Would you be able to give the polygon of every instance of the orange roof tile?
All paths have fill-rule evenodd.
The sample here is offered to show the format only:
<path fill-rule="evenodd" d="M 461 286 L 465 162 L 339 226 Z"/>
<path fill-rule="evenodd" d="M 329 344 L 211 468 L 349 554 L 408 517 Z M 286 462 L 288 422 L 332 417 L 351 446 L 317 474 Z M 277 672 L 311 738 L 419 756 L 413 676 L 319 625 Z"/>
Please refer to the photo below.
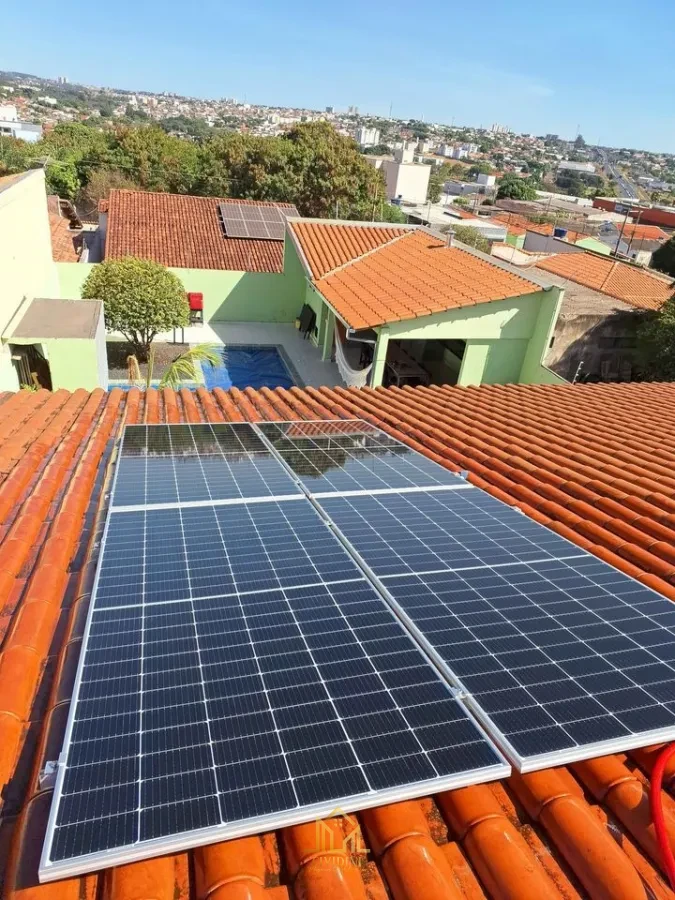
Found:
<path fill-rule="evenodd" d="M 49 213 L 49 221 L 51 234 L 52 254 L 54 260 L 58 262 L 78 262 L 79 256 L 78 247 L 82 239 L 81 232 L 74 232 L 70 230 L 70 223 L 68 219 L 57 214 Z"/>
<path fill-rule="evenodd" d="M 251 201 L 113 189 L 108 197 L 108 218 L 106 242 L 106 258 L 116 259 L 131 255 L 154 260 L 166 266 L 256 272 L 281 272 L 283 267 L 283 241 L 227 238 L 224 234 L 219 218 L 218 204 L 235 202 L 251 205 L 290 207 L 290 204 L 261 203 Z"/>
<path fill-rule="evenodd" d="M 657 310 L 674 294 L 674 281 L 656 277 L 642 269 L 602 256 L 584 252 L 553 255 L 538 262 L 537 267 L 622 301 L 637 308 Z"/>
<path fill-rule="evenodd" d="M 448 247 L 445 242 L 420 229 L 414 229 L 350 264 L 317 280 L 316 284 L 321 293 L 336 312 L 350 327 L 360 329 L 429 315 L 446 310 L 513 297 L 542 290 L 540 286 L 475 255 L 459 246 Z"/>
<path fill-rule="evenodd" d="M 627 240 L 652 240 L 665 241 L 671 236 L 658 226 L 652 225 L 626 223 L 623 227 L 623 237 Z M 622 226 L 618 225 L 616 230 L 621 231 Z"/>
<path fill-rule="evenodd" d="M 369 856 L 356 862 L 345 851 L 317 848 L 314 823 L 232 841 L 41 886 L 35 879 L 51 798 L 51 788 L 38 780 L 45 760 L 55 759 L 61 747 L 97 553 L 94 513 L 106 502 L 105 480 L 112 444 L 122 423 L 364 417 L 450 468 L 467 469 L 476 484 L 675 600 L 675 384 L 439 387 L 427 388 L 191 391 L 23 392 L 0 394 L 0 589 L 2 593 L 0 676 L 0 783 L 3 787 L 1 863 L 4 900 L 130 900 L 134 898 L 288 900 L 385 900 L 517 900 L 667 900 L 674 897 L 664 880 L 649 815 L 647 784 L 656 753 L 649 748 L 511 778 L 507 782 L 469 787 L 361 812 L 358 823 Z M 672 766 L 662 796 L 669 822 L 675 814 Z M 339 820 L 329 823 L 339 849 L 344 836 Z"/>
<path fill-rule="evenodd" d="M 405 233 L 405 228 L 376 225 L 370 226 L 343 224 L 331 224 L 316 222 L 295 221 L 290 223 L 290 227 L 303 251 L 313 277 L 320 278 L 335 269 L 362 256 Z"/>

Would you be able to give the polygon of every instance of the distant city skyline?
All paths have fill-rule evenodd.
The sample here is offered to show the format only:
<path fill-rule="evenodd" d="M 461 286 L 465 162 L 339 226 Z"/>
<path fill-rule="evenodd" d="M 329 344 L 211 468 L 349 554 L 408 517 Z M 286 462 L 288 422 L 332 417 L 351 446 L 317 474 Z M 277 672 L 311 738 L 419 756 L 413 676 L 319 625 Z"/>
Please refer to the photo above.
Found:
<path fill-rule="evenodd" d="M 358 106 L 360 112 L 386 116 L 392 103 L 394 117 L 486 127 L 497 121 L 520 133 L 576 135 L 577 126 L 589 143 L 675 153 L 675 117 L 665 115 L 675 64 L 667 49 L 675 43 L 675 27 L 666 0 L 653 0 L 648 10 L 638 11 L 630 0 L 617 0 L 610 9 L 570 0 L 564 8 L 545 8 L 531 0 L 508 5 L 486 0 L 476 12 L 455 10 L 442 17 L 430 10 L 417 11 L 400 0 L 363 6 L 352 0 L 343 0 L 338 20 L 332 8 L 322 8 L 303 0 L 283 6 L 276 0 L 260 0 L 254 8 L 203 1 L 189 16 L 177 2 L 135 4 L 122 0 L 113 8 L 94 7 L 75 24 L 44 0 L 36 0 L 30 7 L 13 3 L 3 16 L 3 68 L 54 78 L 66 74 L 70 81 L 125 89 L 208 98 L 231 96 L 256 104 L 313 108 Z M 628 52 L 628 46 L 639 48 L 639 60 Z"/>

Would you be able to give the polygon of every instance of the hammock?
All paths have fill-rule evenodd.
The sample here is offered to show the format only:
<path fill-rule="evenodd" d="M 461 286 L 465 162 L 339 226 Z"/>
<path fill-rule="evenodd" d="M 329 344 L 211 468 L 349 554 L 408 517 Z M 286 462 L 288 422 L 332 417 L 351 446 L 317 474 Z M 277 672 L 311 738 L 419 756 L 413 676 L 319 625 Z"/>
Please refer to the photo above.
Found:
<path fill-rule="evenodd" d="M 342 323 L 336 322 L 335 331 L 335 351 L 336 363 L 341 376 L 346 385 L 350 387 L 366 387 L 372 364 L 372 363 L 364 369 L 355 369 L 350 366 L 347 360 L 345 353 L 342 334 L 343 328 Z"/>

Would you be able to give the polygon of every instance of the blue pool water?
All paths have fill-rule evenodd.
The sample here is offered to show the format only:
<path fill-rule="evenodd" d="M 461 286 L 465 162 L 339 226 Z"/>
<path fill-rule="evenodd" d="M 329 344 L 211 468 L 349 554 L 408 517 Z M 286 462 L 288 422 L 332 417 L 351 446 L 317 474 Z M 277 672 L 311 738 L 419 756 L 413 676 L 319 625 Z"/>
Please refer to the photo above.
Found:
<path fill-rule="evenodd" d="M 265 387 L 273 388 L 278 387 L 291 388 L 295 382 L 278 349 L 274 346 L 229 345 L 221 347 L 222 365 L 215 367 L 202 365 L 206 389 L 220 387 L 226 389 L 233 387 L 242 389 L 246 387 L 258 388 Z"/>

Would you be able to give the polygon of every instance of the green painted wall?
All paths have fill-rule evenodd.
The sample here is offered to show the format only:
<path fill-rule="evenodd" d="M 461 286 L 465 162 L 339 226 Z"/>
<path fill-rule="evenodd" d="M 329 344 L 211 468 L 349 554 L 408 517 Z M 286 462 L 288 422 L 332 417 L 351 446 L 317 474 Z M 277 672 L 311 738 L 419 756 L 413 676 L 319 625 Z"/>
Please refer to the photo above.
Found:
<path fill-rule="evenodd" d="M 101 386 L 107 387 L 107 383 L 102 386 L 99 376 L 97 365 L 97 349 L 95 341 L 79 339 L 49 339 L 42 342 L 47 354 L 54 389 L 65 389 L 73 391 L 79 388 L 90 390 Z"/>
<path fill-rule="evenodd" d="M 284 274 L 239 272 L 215 270 L 174 268 L 170 269 L 180 278 L 187 292 L 201 292 L 204 296 L 204 317 L 206 321 L 225 322 L 293 322 L 299 313 L 304 301 L 305 289 L 305 274 L 292 243 L 288 240 L 284 248 Z M 68 263 L 57 263 L 61 295 L 65 298 L 80 298 L 83 283 L 92 268 L 92 264 Z"/>
<path fill-rule="evenodd" d="M 504 242 L 518 249 L 522 249 L 525 239 L 525 234 L 518 235 L 508 234 Z"/>
<path fill-rule="evenodd" d="M 555 287 L 548 291 L 543 293 L 537 319 L 530 342 L 524 357 L 518 380 L 522 383 L 538 383 L 547 384 L 566 383 L 565 379 L 557 375 L 543 364 L 554 332 L 564 293 L 560 288 Z"/>

